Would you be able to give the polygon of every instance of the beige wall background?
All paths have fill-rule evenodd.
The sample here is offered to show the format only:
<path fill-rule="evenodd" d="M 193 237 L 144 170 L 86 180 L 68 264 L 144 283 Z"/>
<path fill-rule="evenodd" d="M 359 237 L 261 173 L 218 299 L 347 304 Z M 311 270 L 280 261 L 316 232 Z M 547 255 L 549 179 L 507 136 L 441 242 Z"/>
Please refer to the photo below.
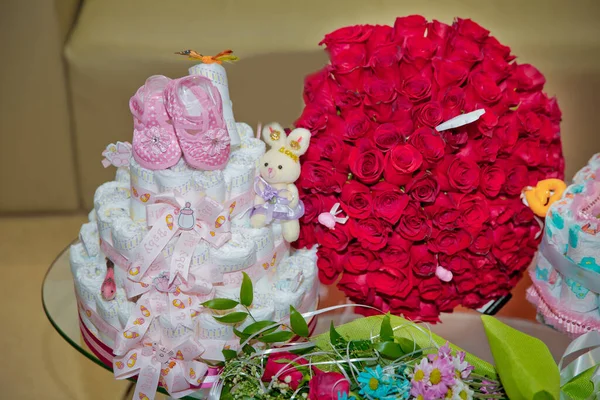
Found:
<path fill-rule="evenodd" d="M 320 0 L 290 1 L 182 0 L 167 2 L 156 0 L 4 0 L 0 6 L 0 52 L 3 60 L 0 69 L 0 213 L 85 210 L 90 208 L 94 190 L 101 183 L 111 178 L 114 171 L 100 167 L 101 151 L 109 142 L 131 139 L 131 119 L 127 104 L 129 98 L 149 75 L 160 74 L 175 77 L 184 75 L 191 62 L 173 54 L 177 50 L 193 48 L 208 54 L 232 47 L 241 58 L 239 63 L 228 67 L 231 95 L 237 120 L 255 125 L 259 121 L 277 120 L 290 125 L 301 112 L 303 76 L 323 66 L 327 59 L 318 44 L 324 34 L 344 25 L 360 23 L 393 24 L 396 16 L 417 13 L 449 23 L 456 16 L 472 18 L 490 30 L 502 43 L 511 46 L 520 61 L 534 64 L 547 76 L 547 93 L 557 96 L 564 115 L 562 130 L 568 177 L 583 166 L 589 157 L 600 150 L 600 136 L 596 132 L 596 108 L 600 95 L 600 2 L 593 0 L 490 0 L 486 1 Z"/>

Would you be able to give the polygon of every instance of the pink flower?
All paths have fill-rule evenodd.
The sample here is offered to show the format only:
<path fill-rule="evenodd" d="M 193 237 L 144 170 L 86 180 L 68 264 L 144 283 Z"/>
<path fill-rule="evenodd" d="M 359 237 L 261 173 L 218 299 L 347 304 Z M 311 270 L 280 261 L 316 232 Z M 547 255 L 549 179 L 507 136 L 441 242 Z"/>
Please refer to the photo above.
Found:
<path fill-rule="evenodd" d="M 211 157 L 215 156 L 225 151 L 230 143 L 230 139 L 228 134 L 225 129 L 211 129 L 204 133 L 200 139 L 200 142 L 207 152 Z"/>
<path fill-rule="evenodd" d="M 335 372 L 324 372 L 317 369 L 315 374 L 309 382 L 309 387 L 308 400 L 338 400 L 338 394 L 348 394 L 350 385 L 348 381 L 341 373 Z"/>
<path fill-rule="evenodd" d="M 417 382 L 412 382 L 412 385 L 410 393 L 416 400 L 436 400 L 437 398 L 433 391 L 431 391 L 427 385 L 422 380 Z"/>
<path fill-rule="evenodd" d="M 427 386 L 427 390 L 433 393 L 438 398 L 445 396 L 449 387 L 455 383 L 454 373 L 454 368 L 450 358 L 443 352 L 441 356 L 438 352 L 438 356 L 431 362 L 426 356 L 415 368 L 412 379 L 412 383 L 423 383 Z"/>
<path fill-rule="evenodd" d="M 166 152 L 169 146 L 170 139 L 171 139 L 164 129 L 158 126 L 153 126 L 150 128 L 145 130 L 144 134 L 144 138 L 142 140 L 142 144 L 146 147 L 150 149 L 153 153 L 157 154 Z"/>
<path fill-rule="evenodd" d="M 308 361 L 303 358 L 288 352 L 280 352 L 269 355 L 261 380 L 264 382 L 269 382 L 277 375 L 277 379 L 282 382 L 288 382 L 289 386 L 295 391 L 303 377 L 303 373 L 299 371 L 295 365 L 307 365 Z"/>

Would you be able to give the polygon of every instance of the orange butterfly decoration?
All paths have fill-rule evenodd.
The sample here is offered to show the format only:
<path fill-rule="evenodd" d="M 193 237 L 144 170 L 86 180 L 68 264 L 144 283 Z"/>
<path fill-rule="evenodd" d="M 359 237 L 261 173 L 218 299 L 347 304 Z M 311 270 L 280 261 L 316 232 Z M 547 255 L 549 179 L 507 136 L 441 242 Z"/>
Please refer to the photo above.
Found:
<path fill-rule="evenodd" d="M 212 64 L 214 63 L 221 64 L 224 62 L 234 62 L 239 60 L 238 56 L 233 55 L 233 50 L 226 50 L 221 52 L 214 56 L 207 56 L 197 52 L 194 50 L 182 50 L 184 51 L 176 52 L 175 54 L 187 56 L 192 60 L 198 60 L 205 64 Z"/>

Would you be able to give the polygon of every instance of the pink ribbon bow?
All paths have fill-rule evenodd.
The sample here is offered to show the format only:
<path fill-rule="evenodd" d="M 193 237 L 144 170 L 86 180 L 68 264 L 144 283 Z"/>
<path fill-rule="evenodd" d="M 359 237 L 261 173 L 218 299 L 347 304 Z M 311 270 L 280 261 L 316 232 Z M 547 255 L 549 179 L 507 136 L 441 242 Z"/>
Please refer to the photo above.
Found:
<path fill-rule="evenodd" d="M 130 160 L 132 153 L 132 145 L 127 142 L 120 142 L 120 141 L 115 144 L 110 143 L 102 153 L 105 158 L 101 161 L 104 168 L 106 168 L 111 165 L 118 167 L 125 167 L 129 166 Z"/>
<path fill-rule="evenodd" d="M 137 383 L 134 394 L 134 399 L 147 400 L 153 400 L 159 383 L 168 391 L 171 397 L 179 398 L 198 390 L 198 386 L 202 384 L 209 367 L 203 362 L 193 360 L 205 353 L 205 348 L 197 341 L 193 339 L 188 339 L 180 345 L 171 348 L 162 344 L 162 342 L 142 343 L 122 356 L 118 356 L 113 359 L 113 371 L 116 379 L 125 379 L 138 375 Z"/>
<path fill-rule="evenodd" d="M 186 281 L 191 260 L 195 248 L 201 240 L 205 240 L 214 247 L 220 247 L 231 238 L 229 215 L 229 211 L 224 209 L 222 205 L 205 196 L 196 201 L 185 201 L 176 191 L 176 193 L 157 196 L 154 203 L 146 207 L 148 225 L 153 227 L 139 245 L 136 250 L 128 270 L 128 278 L 134 281 L 140 281 L 152 263 L 175 235 L 179 235 L 171 261 L 169 284 L 179 275 Z"/>
<path fill-rule="evenodd" d="M 126 289 L 129 293 L 128 286 L 135 286 L 142 289 L 133 292 L 141 296 L 131 313 L 123 331 L 116 336 L 114 354 L 122 354 L 129 350 L 143 339 L 155 316 L 166 314 L 173 326 L 181 325 L 193 329 L 192 319 L 202 309 L 201 303 L 211 298 L 213 289 L 212 284 L 190 273 L 188 281 L 184 282 L 178 278 L 170 284 L 168 274 L 162 273 L 152 278 L 148 276 L 144 280 L 151 279 L 152 283 L 148 284 L 143 283 L 139 284 L 128 280 L 126 282 Z"/>

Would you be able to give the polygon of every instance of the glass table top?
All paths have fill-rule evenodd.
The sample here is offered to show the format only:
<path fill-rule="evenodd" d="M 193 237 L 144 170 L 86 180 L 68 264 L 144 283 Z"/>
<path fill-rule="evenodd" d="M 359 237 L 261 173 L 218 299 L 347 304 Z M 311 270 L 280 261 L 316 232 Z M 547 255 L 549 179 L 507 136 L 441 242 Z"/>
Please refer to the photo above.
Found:
<path fill-rule="evenodd" d="M 79 352 L 102 368 L 112 371 L 99 360 L 86 346 L 81 336 L 79 327 L 77 307 L 72 276 L 69 263 L 69 246 L 54 260 L 47 272 L 43 282 L 42 291 L 42 298 L 44 310 L 50 322 L 61 336 Z M 442 316 L 442 323 L 430 326 L 432 331 L 460 347 L 489 362 L 493 362 L 483 327 L 478 314 L 474 313 L 455 313 Z M 513 327 L 538 338 L 546 343 L 557 361 L 559 360 L 570 341 L 568 337 L 538 323 L 519 319 L 499 318 L 504 322 Z M 348 307 L 347 311 L 328 314 L 320 316 L 315 330 L 315 334 L 327 331 L 332 320 L 336 325 L 350 321 L 358 316 L 350 312 Z M 322 288 L 321 298 L 327 295 L 327 287 Z M 161 387 L 160 392 L 165 393 Z"/>

